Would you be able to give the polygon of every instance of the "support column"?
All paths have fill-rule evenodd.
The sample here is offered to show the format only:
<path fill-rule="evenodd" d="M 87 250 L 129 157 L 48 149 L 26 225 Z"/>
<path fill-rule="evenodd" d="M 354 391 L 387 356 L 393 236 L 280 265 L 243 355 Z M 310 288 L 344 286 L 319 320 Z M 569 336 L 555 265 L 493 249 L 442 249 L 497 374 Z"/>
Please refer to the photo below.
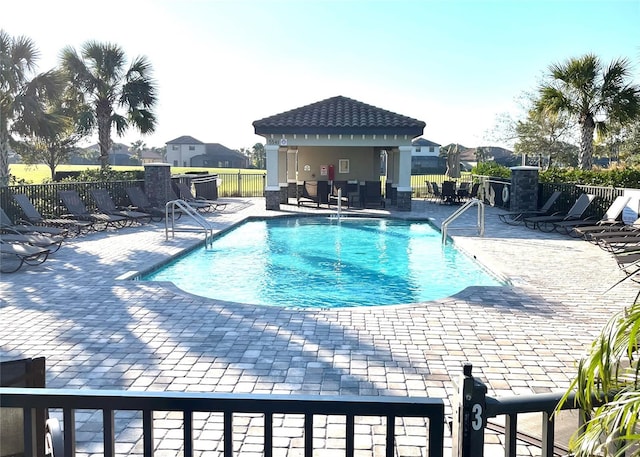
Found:
<path fill-rule="evenodd" d="M 281 202 L 279 179 L 279 159 L 278 155 L 279 145 L 265 145 L 267 175 L 265 188 L 266 208 L 268 210 L 280 210 L 280 200 Z"/>
<path fill-rule="evenodd" d="M 530 166 L 518 166 L 511 168 L 511 182 L 509 200 L 510 198 L 510 211 L 515 212 L 519 212 L 534 211 L 538 209 L 538 196 L 539 174 L 539 168 Z"/>
<path fill-rule="evenodd" d="M 155 206 L 163 208 L 168 201 L 172 199 L 170 190 L 171 188 L 171 183 L 170 164 L 166 163 L 155 163 L 151 164 L 145 164 L 144 167 L 145 192 L 151 203 Z"/>
<path fill-rule="evenodd" d="M 411 211 L 412 207 L 411 169 L 411 156 L 412 146 L 400 146 L 399 149 L 398 165 L 397 198 L 397 209 L 401 211 Z"/>
<path fill-rule="evenodd" d="M 288 151 L 285 149 L 283 149 L 278 151 L 278 177 L 279 193 L 280 197 L 279 202 L 281 204 L 288 204 L 288 190 L 287 167 Z"/>

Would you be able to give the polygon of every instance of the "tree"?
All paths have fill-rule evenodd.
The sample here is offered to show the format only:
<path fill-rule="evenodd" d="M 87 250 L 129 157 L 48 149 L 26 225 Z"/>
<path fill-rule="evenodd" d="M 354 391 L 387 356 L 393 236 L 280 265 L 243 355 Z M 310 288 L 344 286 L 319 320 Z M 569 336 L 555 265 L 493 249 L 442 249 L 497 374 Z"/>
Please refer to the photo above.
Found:
<path fill-rule="evenodd" d="M 266 169 L 266 152 L 262 143 L 257 143 L 252 147 L 251 154 L 251 162 L 254 167 L 258 169 Z"/>
<path fill-rule="evenodd" d="M 598 57 L 590 53 L 579 58 L 572 58 L 564 63 L 550 65 L 548 81 L 540 87 L 540 97 L 536 105 L 537 111 L 552 114 L 567 113 L 580 126 L 580 147 L 578 165 L 580 169 L 591 169 L 593 160 L 594 132 L 600 136 L 605 133 L 609 122 L 618 122 L 623 126 L 640 116 L 640 87 L 629 83 L 630 65 L 626 59 L 614 60 L 607 68 L 603 67 Z"/>
<path fill-rule="evenodd" d="M 111 139 L 112 127 L 115 127 L 117 135 L 122 136 L 129 127 L 134 127 L 143 134 L 155 131 L 156 119 L 153 109 L 157 101 L 155 84 L 151 77 L 152 68 L 146 57 L 141 56 L 134 59 L 130 67 L 125 70 L 126 62 L 125 53 L 119 46 L 111 43 L 100 43 L 88 40 L 82 47 L 80 55 L 71 47 L 65 47 L 62 52 L 62 66 L 72 83 L 78 98 L 92 108 L 85 113 L 89 126 L 97 129 L 102 171 L 108 169 L 108 154 L 112 144 Z M 119 107 L 125 110 L 124 115 L 116 112 Z"/>
<path fill-rule="evenodd" d="M 38 133 L 42 135 L 48 135 L 51 130 L 55 130 L 62 121 L 58 116 L 46 111 L 46 103 L 48 99 L 56 98 L 63 89 L 64 83 L 59 72 L 53 70 L 38 74 L 29 79 L 35 70 L 39 54 L 32 40 L 26 37 L 11 37 L 4 30 L 0 30 L 0 186 L 7 186 L 9 182 L 9 172 L 8 159 L 10 146 L 16 147 L 18 141 L 13 135 L 28 136 Z"/>
<path fill-rule="evenodd" d="M 130 149 L 134 152 L 133 156 L 137 161 L 138 163 L 142 163 L 142 152 L 146 149 L 146 145 L 143 140 L 138 140 L 134 142 L 131 145 Z"/>
<path fill-rule="evenodd" d="M 575 148 L 566 141 L 571 131 L 566 113 L 556 113 L 558 114 L 530 110 L 526 119 L 515 123 L 515 130 L 517 138 L 514 148 L 514 152 L 525 157 L 538 157 L 538 166 L 549 168 L 557 161 L 561 162 L 566 165 L 575 165 Z"/>

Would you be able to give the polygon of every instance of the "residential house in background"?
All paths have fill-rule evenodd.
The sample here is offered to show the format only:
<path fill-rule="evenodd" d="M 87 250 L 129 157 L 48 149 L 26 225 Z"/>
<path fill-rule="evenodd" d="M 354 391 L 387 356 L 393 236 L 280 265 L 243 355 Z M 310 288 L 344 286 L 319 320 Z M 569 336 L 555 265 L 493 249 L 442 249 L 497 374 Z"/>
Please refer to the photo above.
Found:
<path fill-rule="evenodd" d="M 188 167 L 234 168 L 248 168 L 249 158 L 237 151 L 228 148 L 218 143 L 204 143 L 190 136 L 182 136 L 166 143 L 166 162 L 173 166 Z"/>
<path fill-rule="evenodd" d="M 419 174 L 440 173 L 446 171 L 446 158 L 440 157 L 441 145 L 436 143 L 421 137 L 412 141 L 412 154 L 411 162 L 412 174 Z"/>

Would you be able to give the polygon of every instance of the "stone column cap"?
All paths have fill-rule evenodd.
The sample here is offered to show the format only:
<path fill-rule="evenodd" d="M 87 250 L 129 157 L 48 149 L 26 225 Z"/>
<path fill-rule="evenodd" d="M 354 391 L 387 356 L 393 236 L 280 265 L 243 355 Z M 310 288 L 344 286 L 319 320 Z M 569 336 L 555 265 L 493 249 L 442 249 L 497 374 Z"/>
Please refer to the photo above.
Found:
<path fill-rule="evenodd" d="M 523 170 L 527 171 L 532 170 L 540 170 L 540 167 L 534 166 L 513 166 L 515 167 L 510 167 L 511 170 Z"/>

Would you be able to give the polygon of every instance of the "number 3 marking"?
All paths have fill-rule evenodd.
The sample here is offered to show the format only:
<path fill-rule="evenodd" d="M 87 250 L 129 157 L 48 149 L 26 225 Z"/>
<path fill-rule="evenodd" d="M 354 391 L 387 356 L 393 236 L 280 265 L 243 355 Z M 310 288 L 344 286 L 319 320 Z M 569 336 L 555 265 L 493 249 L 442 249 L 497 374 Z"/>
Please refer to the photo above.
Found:
<path fill-rule="evenodd" d="M 472 428 L 477 431 L 481 429 L 483 424 L 482 415 L 482 406 L 479 404 L 474 404 L 472 407 L 472 413 L 473 417 L 472 422 Z"/>

